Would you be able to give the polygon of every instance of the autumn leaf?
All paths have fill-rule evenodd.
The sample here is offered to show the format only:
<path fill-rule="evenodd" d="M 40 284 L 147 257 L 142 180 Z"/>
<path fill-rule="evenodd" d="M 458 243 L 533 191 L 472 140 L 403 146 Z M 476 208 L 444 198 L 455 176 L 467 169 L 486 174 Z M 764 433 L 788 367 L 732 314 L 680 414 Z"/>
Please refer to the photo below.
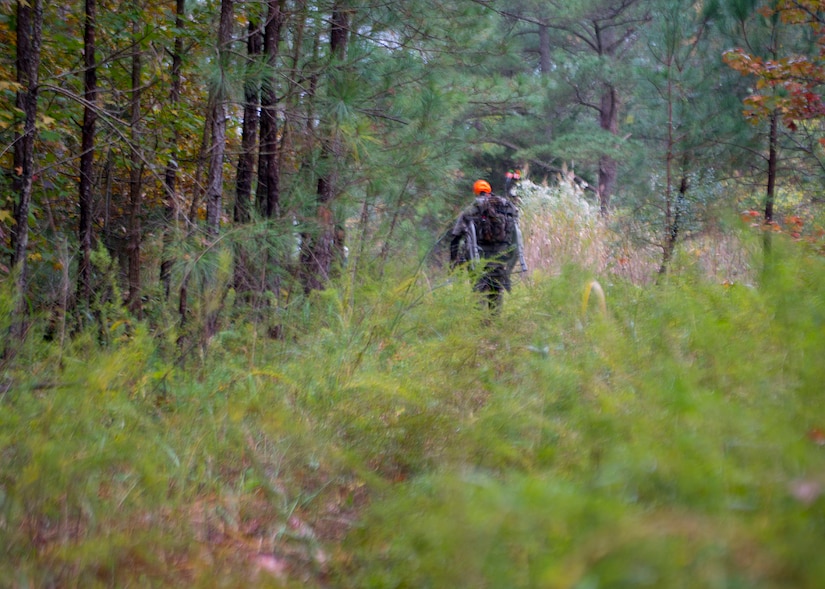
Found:
<path fill-rule="evenodd" d="M 19 83 L 6 80 L 0 80 L 0 91 L 9 90 L 18 91 L 22 90 L 23 86 Z"/>

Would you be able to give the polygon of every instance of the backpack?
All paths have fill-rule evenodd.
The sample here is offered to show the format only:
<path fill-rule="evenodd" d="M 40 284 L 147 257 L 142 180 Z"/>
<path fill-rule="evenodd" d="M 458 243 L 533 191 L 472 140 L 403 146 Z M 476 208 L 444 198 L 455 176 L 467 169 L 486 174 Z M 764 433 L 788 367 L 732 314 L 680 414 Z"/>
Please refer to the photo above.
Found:
<path fill-rule="evenodd" d="M 490 245 L 511 244 L 515 228 L 512 205 L 506 200 L 493 194 L 476 200 L 476 214 L 474 218 L 474 222 L 476 229 L 476 238 L 479 245 Z"/>

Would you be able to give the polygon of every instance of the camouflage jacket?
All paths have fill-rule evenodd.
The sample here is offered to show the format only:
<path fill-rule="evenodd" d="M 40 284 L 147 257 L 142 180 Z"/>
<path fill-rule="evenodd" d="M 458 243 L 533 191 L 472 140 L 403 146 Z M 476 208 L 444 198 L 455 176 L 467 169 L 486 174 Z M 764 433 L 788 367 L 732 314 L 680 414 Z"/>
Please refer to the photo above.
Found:
<path fill-rule="evenodd" d="M 453 264 L 476 260 L 494 258 L 506 263 L 510 269 L 523 252 L 518 224 L 518 209 L 512 202 L 505 198 L 493 195 L 476 198 L 473 203 L 464 209 L 457 219 L 451 231 L 450 257 Z M 504 240 L 493 243 L 485 242 L 480 239 L 480 230 L 485 203 L 485 199 L 493 199 L 498 209 L 504 212 L 512 222 L 508 223 L 507 235 Z"/>

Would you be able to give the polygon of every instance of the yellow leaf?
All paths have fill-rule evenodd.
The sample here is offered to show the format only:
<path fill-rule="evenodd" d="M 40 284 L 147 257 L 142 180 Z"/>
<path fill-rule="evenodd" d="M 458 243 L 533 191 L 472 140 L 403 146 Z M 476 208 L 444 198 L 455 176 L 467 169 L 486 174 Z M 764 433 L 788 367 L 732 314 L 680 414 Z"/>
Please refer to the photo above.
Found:
<path fill-rule="evenodd" d="M 0 222 L 14 222 L 13 215 L 11 211 L 3 209 L 0 209 Z"/>
<path fill-rule="evenodd" d="M 0 91 L 8 90 L 17 91 L 22 90 L 22 85 L 19 83 L 7 80 L 0 80 Z"/>

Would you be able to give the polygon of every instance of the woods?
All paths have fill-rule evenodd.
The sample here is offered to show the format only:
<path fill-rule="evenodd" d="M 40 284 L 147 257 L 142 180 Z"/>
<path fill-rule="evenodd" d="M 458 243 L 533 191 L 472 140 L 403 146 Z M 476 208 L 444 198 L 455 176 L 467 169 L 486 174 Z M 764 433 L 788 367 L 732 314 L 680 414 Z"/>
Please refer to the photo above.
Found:
<path fill-rule="evenodd" d="M 100 246 L 108 252 L 130 313 L 140 320 L 146 307 L 160 310 L 177 301 L 181 322 L 208 333 L 214 326 L 191 320 L 197 292 L 212 291 L 210 251 L 232 250 L 235 288 L 257 297 L 273 291 L 276 311 L 329 284 L 349 252 L 358 252 L 366 269 L 418 242 L 433 242 L 475 177 L 490 177 L 501 191 L 505 169 L 526 166 L 548 182 L 570 165 L 611 223 L 633 226 L 637 239 L 659 243 L 663 274 L 680 240 L 707 230 L 709 209 L 752 208 L 753 185 L 765 186 L 764 222 L 773 223 L 777 193 L 812 195 L 793 202 L 813 202 L 820 185 L 819 13 L 809 5 L 749 2 L 696 4 L 675 0 L 583 3 L 565 6 L 486 2 L 412 3 L 390 7 L 328 2 L 207 3 L 119 7 L 91 0 L 58 8 L 22 4 L 4 21 L 6 54 L 5 114 L 7 138 L 3 233 L 11 271 L 16 266 L 22 305 L 35 314 L 64 305 L 53 284 L 63 262 L 56 244 L 66 242 L 75 294 L 66 301 L 73 331 L 87 326 L 103 294 L 91 253 Z M 768 47 L 766 55 L 749 55 L 750 47 Z M 405 194 L 425 195 L 412 207 Z M 256 248 L 243 241 L 256 230 Z M 698 195 L 700 185 L 717 196 Z M 359 232 L 347 231 L 357 217 Z"/>
<path fill-rule="evenodd" d="M 815 587 L 821 577 L 822 397 L 825 132 L 823 0 L 409 0 L 185 0 L 145 2 L 15 0 L 0 4 L 0 326 L 4 334 L 0 356 L 0 575 L 16 586 L 118 586 L 485 587 L 685 586 Z M 480 317 L 466 273 L 450 269 L 446 234 L 482 177 L 519 206 L 529 272 L 516 276 L 499 317 Z"/>

